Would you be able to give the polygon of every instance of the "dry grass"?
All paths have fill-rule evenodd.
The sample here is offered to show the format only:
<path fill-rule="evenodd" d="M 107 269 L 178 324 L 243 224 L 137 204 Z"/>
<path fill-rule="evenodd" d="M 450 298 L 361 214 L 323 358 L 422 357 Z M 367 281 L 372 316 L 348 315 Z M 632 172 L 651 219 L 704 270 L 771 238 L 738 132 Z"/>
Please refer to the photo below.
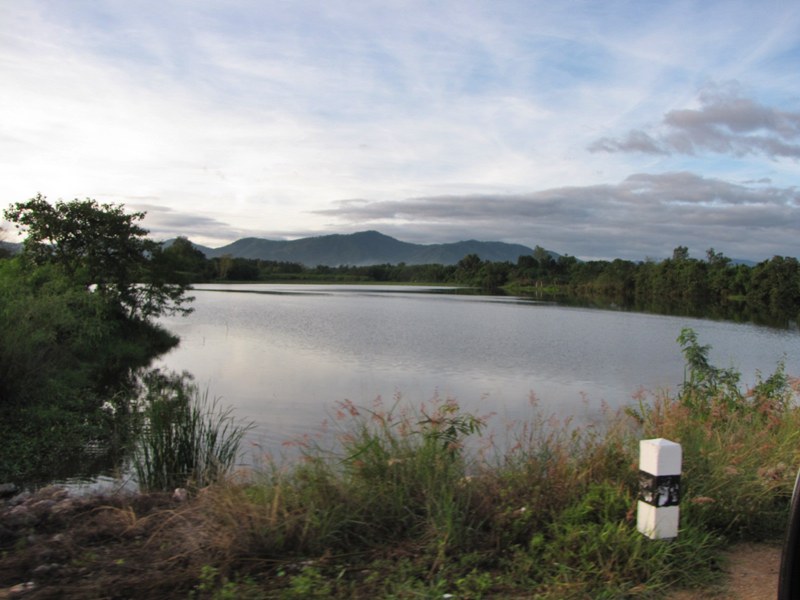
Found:
<path fill-rule="evenodd" d="M 580 427 L 542 415 L 533 403 L 531 419 L 511 426 L 506 446 L 476 441 L 485 421 L 460 411 L 454 400 L 437 398 L 414 411 L 400 402 L 366 408 L 340 404 L 331 445 L 300 439 L 303 460 L 287 465 L 270 464 L 247 480 L 230 480 L 203 488 L 187 503 L 132 500 L 75 511 L 69 523 L 40 520 L 35 532 L 45 540 L 57 530 L 69 533 L 58 541 L 49 537 L 49 548 L 65 548 L 50 582 L 60 594 L 71 586 L 86 598 L 103 597 L 102 590 L 147 597 L 192 595 L 198 598 L 291 598 L 456 597 L 623 598 L 660 597 L 679 588 L 706 588 L 723 578 L 721 551 L 732 540 L 767 540 L 783 533 L 799 453 L 800 411 L 794 402 L 798 384 L 778 372 L 747 391 L 698 376 L 676 396 L 660 393 L 640 397 L 638 405 L 619 413 L 606 412 L 597 423 Z M 638 488 L 638 440 L 644 437 L 665 437 L 683 444 L 684 465 L 681 532 L 676 541 L 652 543 L 635 530 L 635 510 Z M 27 545 L 23 526 L 0 564 L 0 575 L 27 578 L 42 561 L 40 544 Z"/>

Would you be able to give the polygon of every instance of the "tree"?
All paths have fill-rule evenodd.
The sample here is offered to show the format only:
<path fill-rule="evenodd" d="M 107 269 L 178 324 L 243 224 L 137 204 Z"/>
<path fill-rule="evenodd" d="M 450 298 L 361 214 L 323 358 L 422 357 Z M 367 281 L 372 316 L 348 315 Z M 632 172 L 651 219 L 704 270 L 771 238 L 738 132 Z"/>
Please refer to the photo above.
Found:
<path fill-rule="evenodd" d="M 717 267 L 724 267 L 728 265 L 731 261 L 731 259 L 727 257 L 721 252 L 716 252 L 712 246 L 706 252 L 706 260 L 708 264 Z"/>
<path fill-rule="evenodd" d="M 462 282 L 474 283 L 474 281 L 477 277 L 483 263 L 482 259 L 476 254 L 472 253 L 464 256 L 456 265 L 456 272 L 455 274 L 457 281 Z"/>
<path fill-rule="evenodd" d="M 689 259 L 689 252 L 688 247 L 684 246 L 679 246 L 673 249 L 673 253 L 672 260 L 677 262 L 681 261 L 685 261 Z"/>
<path fill-rule="evenodd" d="M 751 279 L 747 294 L 748 303 L 766 308 L 775 315 L 797 314 L 797 308 L 800 304 L 800 262 L 794 257 L 775 256 L 771 259 L 760 263 L 751 270 Z"/>
<path fill-rule="evenodd" d="M 536 245 L 533 252 L 533 257 L 541 267 L 547 265 L 553 261 L 551 254 L 544 248 L 538 245 Z"/>
<path fill-rule="evenodd" d="M 495 290 L 506 284 L 508 280 L 508 275 L 511 269 L 511 264 L 507 262 L 495 262 L 485 261 L 480 270 L 480 284 L 482 288 L 489 290 Z"/>
<path fill-rule="evenodd" d="M 706 261 L 708 265 L 708 287 L 717 302 L 724 302 L 731 293 L 733 286 L 733 279 L 736 271 L 730 266 L 731 259 L 727 257 L 721 252 L 716 252 L 712 246 L 706 252 Z"/>
<path fill-rule="evenodd" d="M 167 247 L 162 247 L 161 251 L 154 256 L 161 267 L 169 273 L 169 280 L 173 283 L 191 283 L 206 280 L 211 276 L 213 267 L 202 251 L 197 248 L 185 237 L 179 236 Z"/>
<path fill-rule="evenodd" d="M 100 204 L 91 199 L 50 203 L 39 193 L 35 198 L 14 204 L 4 211 L 4 215 L 18 230 L 27 235 L 23 245 L 23 258 L 37 265 L 55 264 L 73 281 L 94 290 L 119 308 L 128 318 L 144 320 L 164 314 L 183 313 L 190 311 L 182 306 L 191 300 L 185 294 L 187 285 L 168 283 L 162 269 L 153 268 L 153 258 L 161 253 L 160 246 L 147 237 L 148 231 L 137 224 L 146 216 L 143 212 L 126 213 L 123 205 Z"/>
<path fill-rule="evenodd" d="M 538 277 L 551 277 L 555 275 L 557 270 L 556 262 L 548 251 L 544 248 L 538 245 L 536 245 L 533 252 L 533 257 L 538 263 L 539 269 Z"/>

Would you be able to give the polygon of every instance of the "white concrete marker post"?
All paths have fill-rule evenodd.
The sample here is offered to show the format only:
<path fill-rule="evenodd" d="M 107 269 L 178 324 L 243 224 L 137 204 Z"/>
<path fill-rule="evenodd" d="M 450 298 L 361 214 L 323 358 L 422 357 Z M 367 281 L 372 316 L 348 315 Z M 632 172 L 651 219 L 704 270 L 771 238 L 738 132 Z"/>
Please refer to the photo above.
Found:
<path fill-rule="evenodd" d="M 652 539 L 667 539 L 677 537 L 679 524 L 680 478 L 682 458 L 682 450 L 680 444 L 661 438 L 640 441 L 640 487 L 637 516 L 637 530 Z"/>

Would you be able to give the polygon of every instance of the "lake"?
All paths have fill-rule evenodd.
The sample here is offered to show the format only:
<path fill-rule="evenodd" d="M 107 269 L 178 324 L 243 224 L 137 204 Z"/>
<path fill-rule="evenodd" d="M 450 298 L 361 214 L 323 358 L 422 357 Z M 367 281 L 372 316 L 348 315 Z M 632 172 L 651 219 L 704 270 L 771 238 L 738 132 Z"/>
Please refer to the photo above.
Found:
<path fill-rule="evenodd" d="M 234 409 L 236 417 L 257 424 L 249 438 L 261 452 L 278 453 L 284 441 L 315 430 L 334 412 L 335 402 L 347 399 L 358 405 L 369 406 L 379 396 L 389 403 L 396 397 L 415 406 L 436 396 L 456 399 L 464 409 L 481 415 L 495 413 L 494 421 L 525 419 L 531 414 L 529 398 L 535 394 L 543 411 L 584 420 L 596 416 L 604 403 L 613 409 L 630 403 L 637 390 L 675 389 L 683 382 L 683 359 L 676 339 L 684 326 L 695 329 L 700 343 L 712 345 L 711 360 L 717 366 L 741 369 L 744 383 L 754 382 L 757 369 L 767 376 L 783 358 L 789 374 L 800 374 L 800 336 L 797 331 L 692 318 L 568 307 L 521 297 L 459 294 L 443 288 L 361 285 L 208 285 L 195 286 L 194 312 L 190 316 L 163 318 L 162 323 L 181 338 L 180 346 L 160 359 L 157 366 L 192 373 L 200 387 Z"/>

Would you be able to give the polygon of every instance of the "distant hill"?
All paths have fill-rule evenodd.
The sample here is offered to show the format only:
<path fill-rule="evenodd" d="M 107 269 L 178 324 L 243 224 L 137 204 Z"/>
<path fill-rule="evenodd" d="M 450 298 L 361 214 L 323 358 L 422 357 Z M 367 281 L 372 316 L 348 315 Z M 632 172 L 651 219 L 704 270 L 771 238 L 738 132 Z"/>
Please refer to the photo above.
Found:
<path fill-rule="evenodd" d="M 348 265 L 357 266 L 381 264 L 455 264 L 468 254 L 476 254 L 483 260 L 516 262 L 521 255 L 533 254 L 533 249 L 523 245 L 500 242 L 484 242 L 473 240 L 442 244 L 416 244 L 401 241 L 375 231 L 365 231 L 352 234 L 336 234 L 285 241 L 278 241 L 256 238 L 245 238 L 219 248 L 210 248 L 194 245 L 210 258 L 228 255 L 235 257 L 300 263 L 311 267 L 319 265 L 333 266 Z M 551 252 L 555 259 L 559 256 Z"/>
<path fill-rule="evenodd" d="M 752 260 L 744 259 L 740 259 L 734 258 L 730 260 L 732 265 L 744 265 L 751 268 L 757 265 L 759 263 Z"/>
<path fill-rule="evenodd" d="M 18 243 L 6 242 L 0 241 L 0 257 L 4 254 L 14 255 L 18 253 L 22 250 L 22 244 Z"/>

